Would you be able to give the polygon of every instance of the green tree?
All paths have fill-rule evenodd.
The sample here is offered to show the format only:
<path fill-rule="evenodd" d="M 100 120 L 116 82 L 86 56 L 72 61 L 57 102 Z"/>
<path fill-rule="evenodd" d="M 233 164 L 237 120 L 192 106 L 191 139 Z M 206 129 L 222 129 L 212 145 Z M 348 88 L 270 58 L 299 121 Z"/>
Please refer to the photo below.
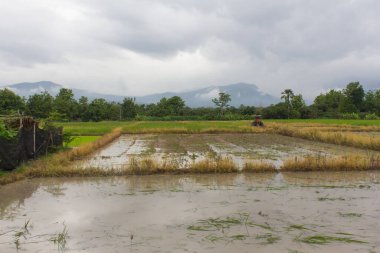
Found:
<path fill-rule="evenodd" d="M 291 109 L 292 107 L 291 113 L 292 117 L 296 118 L 300 118 L 303 110 L 306 106 L 305 102 L 301 94 L 297 94 L 299 95 L 294 95 L 292 99 L 291 100 Z"/>
<path fill-rule="evenodd" d="M 85 121 L 89 121 L 90 119 L 90 117 L 88 113 L 88 98 L 84 96 L 81 96 L 78 101 L 78 115 L 81 120 Z"/>
<path fill-rule="evenodd" d="M 102 99 L 95 99 L 90 103 L 88 107 L 88 111 L 89 119 L 93 121 L 99 121 L 107 119 L 108 113 L 108 104 L 106 100 L 101 98 Z"/>
<path fill-rule="evenodd" d="M 224 108 L 226 108 L 230 105 L 228 104 L 231 100 L 231 96 L 227 93 L 223 92 L 220 92 L 218 98 L 213 98 L 212 101 L 217 107 L 219 107 L 221 115 L 225 114 L 224 113 Z"/>
<path fill-rule="evenodd" d="M 6 89 L 0 89 L 0 114 L 8 114 L 12 112 L 23 111 L 25 107 L 25 103 L 23 99 L 19 96 L 9 89 L 5 88 Z"/>
<path fill-rule="evenodd" d="M 337 91 L 333 89 L 324 94 L 321 94 L 315 98 L 312 107 L 316 110 L 317 116 L 321 117 L 337 117 L 339 112 L 339 106 L 343 97 L 343 95 L 341 91 Z"/>
<path fill-rule="evenodd" d="M 365 94 L 364 90 L 362 86 L 359 82 L 350 82 L 343 91 L 344 96 L 345 94 L 346 99 L 346 103 L 351 104 L 354 106 L 349 105 L 348 108 L 353 108 L 352 110 L 360 111 L 362 109 L 363 101 Z M 347 111 L 350 112 L 356 112 L 354 111 Z"/>
<path fill-rule="evenodd" d="M 170 115 L 178 115 L 176 116 L 183 114 L 183 111 L 185 107 L 185 103 L 181 97 L 177 96 L 174 96 L 170 98 L 166 101 L 166 106 L 168 109 Z"/>
<path fill-rule="evenodd" d="M 291 109 L 292 103 L 291 105 L 291 101 L 294 96 L 294 94 L 292 90 L 290 89 L 286 89 L 280 94 L 282 94 L 281 99 L 284 99 L 286 107 L 287 107 L 287 114 L 288 120 L 290 117 Z"/>
<path fill-rule="evenodd" d="M 125 119 L 133 119 L 136 117 L 137 113 L 137 106 L 135 100 L 135 98 L 124 98 L 123 102 L 121 105 L 121 110 L 122 118 Z"/>
<path fill-rule="evenodd" d="M 26 104 L 28 113 L 32 116 L 38 118 L 45 118 L 49 117 L 49 116 L 52 111 L 54 98 L 47 92 L 45 91 L 39 94 L 35 94 L 30 96 Z"/>
<path fill-rule="evenodd" d="M 54 101 L 54 109 L 55 111 L 69 119 L 74 119 L 77 114 L 77 103 L 74 97 L 74 95 L 71 89 L 61 88 Z"/>

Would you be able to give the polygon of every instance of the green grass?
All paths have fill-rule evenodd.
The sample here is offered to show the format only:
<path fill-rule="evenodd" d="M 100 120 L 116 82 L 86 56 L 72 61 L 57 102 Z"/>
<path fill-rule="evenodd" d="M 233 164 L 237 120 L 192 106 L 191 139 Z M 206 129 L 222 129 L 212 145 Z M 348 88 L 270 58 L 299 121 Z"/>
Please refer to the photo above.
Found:
<path fill-rule="evenodd" d="M 205 131 L 223 131 L 240 132 L 249 131 L 250 127 L 250 120 L 240 120 L 238 121 L 112 121 L 90 122 L 72 122 L 56 123 L 56 125 L 60 125 L 64 127 L 64 132 L 73 135 L 102 135 L 117 127 L 121 127 L 124 133 L 142 133 L 151 131 L 160 132 L 160 131 L 165 132 L 171 131 L 194 133 Z M 274 122 L 283 123 L 307 123 L 330 124 L 344 125 L 365 126 L 380 126 L 380 120 L 355 120 L 333 119 L 300 119 L 276 120 L 264 119 L 264 123 L 270 123 Z"/>
<path fill-rule="evenodd" d="M 69 143 L 68 142 L 67 147 L 78 147 L 82 145 L 83 144 L 93 142 L 100 138 L 102 136 L 75 136 L 73 140 Z"/>

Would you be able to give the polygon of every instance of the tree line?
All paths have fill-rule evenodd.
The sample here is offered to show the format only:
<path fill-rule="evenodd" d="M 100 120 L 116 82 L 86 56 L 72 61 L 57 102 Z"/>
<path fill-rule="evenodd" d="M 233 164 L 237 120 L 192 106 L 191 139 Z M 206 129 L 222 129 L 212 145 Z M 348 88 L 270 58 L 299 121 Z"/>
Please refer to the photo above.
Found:
<path fill-rule="evenodd" d="M 168 98 L 162 98 L 158 103 L 144 104 L 137 104 L 134 98 L 126 97 L 121 103 L 109 102 L 102 98 L 98 98 L 91 101 L 83 96 L 76 100 L 71 89 L 62 88 L 55 97 L 46 92 L 31 95 L 28 99 L 19 96 L 9 89 L 0 89 L 0 115 L 19 114 L 29 115 L 39 119 L 47 119 L 55 121 L 90 121 L 113 120 L 153 120 L 157 119 L 164 120 L 228 120 L 251 119 L 252 115 L 261 115 L 265 118 L 349 118 L 356 119 L 360 118 L 375 119 L 380 115 L 380 90 L 370 91 L 365 91 L 362 85 L 358 82 L 351 82 L 342 90 L 331 90 L 316 97 L 311 105 L 306 105 L 302 94 L 296 94 L 290 89 L 285 89 L 281 94 L 281 102 L 265 107 L 258 107 L 242 105 L 238 107 L 230 106 L 231 96 L 223 91 L 218 96 L 212 100 L 216 107 L 209 107 L 189 108 L 181 97 L 175 96 Z"/>

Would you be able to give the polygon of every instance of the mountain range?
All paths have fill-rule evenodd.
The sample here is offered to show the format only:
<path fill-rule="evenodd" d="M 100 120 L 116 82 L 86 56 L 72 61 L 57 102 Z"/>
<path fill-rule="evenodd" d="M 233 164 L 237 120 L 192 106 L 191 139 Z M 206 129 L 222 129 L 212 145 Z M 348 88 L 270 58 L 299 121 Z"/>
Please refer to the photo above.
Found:
<path fill-rule="evenodd" d="M 230 105 L 235 106 L 246 105 L 263 106 L 267 106 L 271 104 L 278 103 L 280 99 L 271 95 L 261 92 L 255 84 L 237 83 L 235 84 L 216 86 L 210 86 L 206 88 L 197 89 L 192 91 L 182 92 L 170 92 L 160 93 L 143 96 L 137 96 L 136 99 L 137 103 L 142 103 L 146 104 L 153 103 L 157 103 L 161 98 L 165 97 L 180 96 L 185 101 L 187 106 L 192 107 L 202 107 L 213 106 L 212 98 L 218 97 L 218 92 L 225 92 L 231 95 L 231 100 Z M 53 96 L 57 95 L 60 89 L 65 87 L 65 86 L 49 81 L 42 81 L 31 83 L 27 82 L 2 86 L 1 88 L 8 88 L 10 89 L 20 96 L 27 98 L 31 95 L 46 91 Z M 80 89 L 72 89 L 76 99 L 85 96 L 92 100 L 96 98 L 103 98 L 109 101 L 121 102 L 124 98 L 124 96 L 105 94 L 98 93 Z"/>

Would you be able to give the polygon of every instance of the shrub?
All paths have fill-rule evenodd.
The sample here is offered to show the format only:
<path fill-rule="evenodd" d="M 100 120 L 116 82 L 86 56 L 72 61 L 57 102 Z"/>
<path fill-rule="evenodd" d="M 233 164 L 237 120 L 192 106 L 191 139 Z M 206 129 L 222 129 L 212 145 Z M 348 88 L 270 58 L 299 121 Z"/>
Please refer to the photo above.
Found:
<path fill-rule="evenodd" d="M 355 119 L 360 119 L 360 117 L 358 113 L 342 113 L 341 115 L 340 113 L 340 118 L 345 119 L 353 119 L 357 120 Z"/>
<path fill-rule="evenodd" d="M 374 113 L 370 114 L 366 114 L 365 117 L 366 120 L 376 120 L 380 118 Z"/>

